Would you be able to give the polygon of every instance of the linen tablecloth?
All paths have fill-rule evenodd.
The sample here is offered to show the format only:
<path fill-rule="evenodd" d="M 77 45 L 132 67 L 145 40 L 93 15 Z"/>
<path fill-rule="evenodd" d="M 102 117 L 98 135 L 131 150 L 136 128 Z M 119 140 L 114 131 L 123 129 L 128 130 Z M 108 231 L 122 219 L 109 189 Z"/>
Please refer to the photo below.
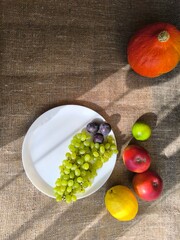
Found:
<path fill-rule="evenodd" d="M 173 0 L 146 1 L 114 0 L 93 1 L 82 0 L 1 0 L 1 10 L 0 40 L 1 60 L 0 93 L 1 97 L 0 114 L 0 239 L 5 240 L 50 240 L 80 240 L 120 240 L 140 239 L 153 240 L 179 240 L 180 230 L 180 140 L 180 64 L 172 72 L 154 79 L 150 79 L 139 76 L 130 69 L 127 63 L 126 47 L 130 37 L 140 28 L 149 23 L 161 21 L 171 23 L 180 29 L 180 2 Z M 151 169 L 156 170 L 162 177 L 164 184 L 164 189 L 161 197 L 156 201 L 150 203 L 139 200 L 139 213 L 133 221 L 127 222 L 120 222 L 110 216 L 105 208 L 104 199 L 105 192 L 112 186 L 119 184 L 126 185 L 132 189 L 132 174 L 125 169 L 119 153 L 115 168 L 111 176 L 105 185 L 92 195 L 69 205 L 62 203 L 57 203 L 37 190 L 28 179 L 23 169 L 21 155 L 22 143 L 27 130 L 36 118 L 46 111 L 56 106 L 73 103 L 85 106 L 93 109 L 104 116 L 111 124 L 115 132 L 119 151 L 130 138 L 132 125 L 141 116 L 153 126 L 152 137 L 142 145 L 150 152 L 152 159 Z"/>

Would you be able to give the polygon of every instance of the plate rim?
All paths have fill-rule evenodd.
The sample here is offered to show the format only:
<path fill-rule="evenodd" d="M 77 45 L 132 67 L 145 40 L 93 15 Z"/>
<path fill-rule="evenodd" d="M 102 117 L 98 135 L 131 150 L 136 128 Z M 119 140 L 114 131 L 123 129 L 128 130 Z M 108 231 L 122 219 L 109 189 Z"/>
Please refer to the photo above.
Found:
<path fill-rule="evenodd" d="M 103 116 L 93 109 L 83 105 L 77 104 L 63 104 L 58 106 L 57 106 L 50 109 L 44 112 L 35 119 L 30 126 L 27 131 L 24 137 L 22 145 L 22 152 L 21 150 L 22 161 L 23 167 L 25 171 L 25 173 L 27 177 L 35 188 L 45 195 L 54 199 L 55 199 L 55 196 L 50 194 L 49 194 L 40 188 L 38 184 L 35 183 L 35 181 L 33 181 L 32 172 L 30 175 L 30 171 L 27 168 L 27 164 L 25 158 L 25 149 L 27 142 L 29 136 L 31 132 L 36 131 L 34 130 L 40 126 L 38 126 L 32 131 L 33 126 L 42 118 L 42 116 L 46 114 L 51 111 L 59 109 L 64 106 L 78 107 L 87 109 L 92 111 L 99 115 L 105 122 L 106 120 Z M 108 176 L 106 180 L 96 189 L 96 188 L 88 194 L 86 196 L 82 196 L 84 195 L 78 197 L 78 200 L 84 198 L 85 198 L 93 194 L 101 188 L 107 181 L 110 177 L 114 169 L 117 159 L 117 154 L 113 154 L 111 158 L 115 157 L 114 158 L 114 163 Z M 34 170 L 38 176 L 42 183 L 46 185 L 46 189 L 48 188 L 52 190 L 54 188 L 48 184 L 39 174 L 34 167 Z M 115 134 L 112 129 L 112 134 L 110 134 L 114 137 L 116 145 L 117 147 L 117 142 Z"/>

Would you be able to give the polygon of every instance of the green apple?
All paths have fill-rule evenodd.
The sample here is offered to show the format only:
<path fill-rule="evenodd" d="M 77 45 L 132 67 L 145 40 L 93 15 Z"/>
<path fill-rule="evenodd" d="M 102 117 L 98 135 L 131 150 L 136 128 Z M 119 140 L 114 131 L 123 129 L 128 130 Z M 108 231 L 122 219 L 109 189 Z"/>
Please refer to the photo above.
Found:
<path fill-rule="evenodd" d="M 137 140 L 144 141 L 148 139 L 151 135 L 151 130 L 150 126 L 145 123 L 141 122 L 137 122 L 133 125 L 132 129 L 132 133 L 133 137 Z"/>

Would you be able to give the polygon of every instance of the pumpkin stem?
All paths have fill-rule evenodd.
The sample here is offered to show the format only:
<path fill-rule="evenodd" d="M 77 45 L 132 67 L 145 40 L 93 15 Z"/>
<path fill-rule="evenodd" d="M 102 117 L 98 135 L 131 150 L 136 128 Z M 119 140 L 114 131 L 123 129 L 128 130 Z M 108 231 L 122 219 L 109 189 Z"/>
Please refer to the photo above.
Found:
<path fill-rule="evenodd" d="M 170 34 L 166 31 L 161 31 L 158 35 L 158 39 L 160 42 L 164 42 L 168 41 L 169 37 L 170 39 Z"/>

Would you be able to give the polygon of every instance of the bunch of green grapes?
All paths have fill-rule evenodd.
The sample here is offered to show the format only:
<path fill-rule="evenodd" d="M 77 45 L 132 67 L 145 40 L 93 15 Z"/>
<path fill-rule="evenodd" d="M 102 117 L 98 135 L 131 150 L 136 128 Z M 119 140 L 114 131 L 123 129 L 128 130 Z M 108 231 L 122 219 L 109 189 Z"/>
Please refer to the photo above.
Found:
<path fill-rule="evenodd" d="M 60 171 L 60 177 L 56 181 L 54 189 L 54 194 L 56 198 L 56 201 L 60 201 L 64 200 L 68 203 L 72 202 L 77 200 L 76 194 L 85 192 L 85 189 L 91 186 L 94 178 L 97 174 L 97 170 L 102 167 L 104 163 L 110 159 L 114 152 L 116 155 L 118 152 L 116 145 L 115 140 L 112 136 L 107 136 L 103 143 L 99 144 L 100 143 L 94 143 L 90 134 L 86 131 L 82 131 L 82 132 L 75 135 L 72 140 L 69 146 L 70 151 L 66 153 L 66 159 L 63 161 L 61 166 L 59 167 Z"/>

